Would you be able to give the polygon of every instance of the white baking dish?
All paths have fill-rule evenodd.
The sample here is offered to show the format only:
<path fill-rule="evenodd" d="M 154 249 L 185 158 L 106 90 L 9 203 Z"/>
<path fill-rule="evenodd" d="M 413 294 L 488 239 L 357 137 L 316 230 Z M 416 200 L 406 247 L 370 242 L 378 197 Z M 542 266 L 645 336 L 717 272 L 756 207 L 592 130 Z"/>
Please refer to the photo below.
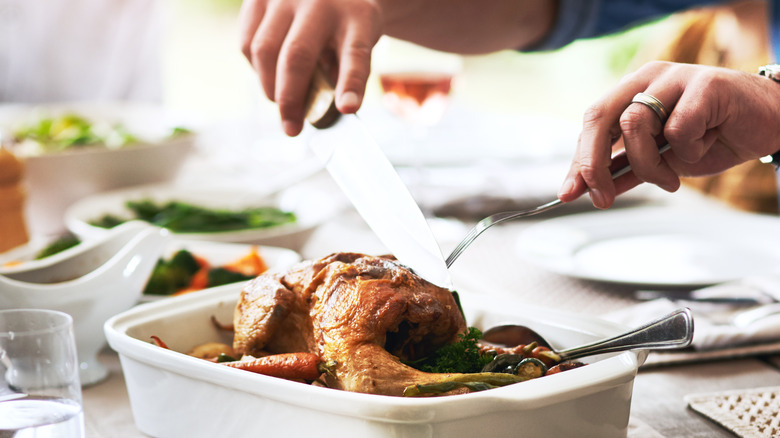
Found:
<path fill-rule="evenodd" d="M 230 323 L 240 287 L 229 285 L 189 295 L 142 305 L 111 318 L 104 326 L 108 342 L 119 354 L 136 424 L 141 431 L 154 437 L 333 436 L 356 437 L 516 437 L 520 436 L 559 437 L 567 436 L 608 438 L 626 437 L 634 376 L 647 355 L 642 352 L 624 352 L 591 359 L 587 366 L 534 380 L 478 393 L 432 398 L 407 398 L 353 393 L 303 384 L 229 368 L 181 354 L 196 345 L 209 341 L 230 341 L 231 336 L 217 330 L 210 321 L 212 314 L 221 322 Z M 479 295 L 460 293 L 468 324 L 483 328 L 507 322 L 526 324 L 548 337 L 554 345 L 563 347 L 576 345 L 621 332 L 624 328 L 604 321 L 506 301 L 497 302 Z M 151 334 L 161 337 L 173 351 L 162 349 L 149 342 Z"/>

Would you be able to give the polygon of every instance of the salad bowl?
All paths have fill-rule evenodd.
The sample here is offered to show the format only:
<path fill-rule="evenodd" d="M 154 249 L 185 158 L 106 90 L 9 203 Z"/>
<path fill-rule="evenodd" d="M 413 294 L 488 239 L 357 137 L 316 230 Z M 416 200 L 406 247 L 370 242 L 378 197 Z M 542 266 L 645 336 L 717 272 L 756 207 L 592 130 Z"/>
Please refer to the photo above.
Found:
<path fill-rule="evenodd" d="M 0 104 L 0 129 L 4 142 L 12 152 L 25 161 L 25 181 L 28 193 L 26 212 L 31 235 L 53 235 L 66 231 L 62 216 L 71 203 L 94 193 L 142 184 L 159 183 L 174 180 L 194 148 L 197 134 L 179 129 L 190 124 L 185 118 L 158 105 L 122 102 L 75 102 L 71 103 L 29 104 Z M 78 117 L 78 122 L 50 135 L 53 139 L 45 146 L 41 146 L 41 130 L 69 117 Z M 79 144 L 81 138 L 88 136 L 85 132 L 96 132 L 88 144 Z"/>

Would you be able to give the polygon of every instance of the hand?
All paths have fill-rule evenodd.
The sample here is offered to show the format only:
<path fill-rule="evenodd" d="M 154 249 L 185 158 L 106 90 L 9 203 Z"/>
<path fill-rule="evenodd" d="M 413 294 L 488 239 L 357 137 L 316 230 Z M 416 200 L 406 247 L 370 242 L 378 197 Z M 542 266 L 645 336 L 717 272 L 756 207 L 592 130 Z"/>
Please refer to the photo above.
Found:
<path fill-rule="evenodd" d="M 381 10 L 375 0 L 245 0 L 240 11 L 239 22 L 242 51 L 259 75 L 262 87 L 267 97 L 278 104 L 284 132 L 293 137 L 301 132 L 305 115 L 304 106 L 309 84 L 316 64 L 323 61 L 334 64 L 329 67 L 335 71 L 337 62 L 336 101 L 337 108 L 343 113 L 354 113 L 361 106 L 370 69 L 370 53 L 382 33 Z"/>
<path fill-rule="evenodd" d="M 262 87 L 267 97 L 279 105 L 283 128 L 288 135 L 297 135 L 303 129 L 304 103 L 312 73 L 317 62 L 326 62 L 325 69 L 336 74 L 336 106 L 341 113 L 355 113 L 361 106 L 370 70 L 371 51 L 383 34 L 398 38 L 438 50 L 464 54 L 490 53 L 497 50 L 522 48 L 535 44 L 544 37 L 553 25 L 557 2 L 552 0 L 493 0 L 489 7 L 472 0 L 244 0 L 239 17 L 242 51 L 259 75 Z"/>
<path fill-rule="evenodd" d="M 565 202 L 573 201 L 587 191 L 597 209 L 611 207 L 616 196 L 643 182 L 649 182 L 673 193 L 680 187 L 680 176 L 700 176 L 718 173 L 743 162 L 780 151 L 780 84 L 761 76 L 722 68 L 663 62 L 651 62 L 621 80 L 617 87 L 590 108 L 584 118 L 583 128 L 571 167 L 559 193 L 559 198 Z M 625 149 L 625 155 L 633 171 L 613 182 L 611 175 L 613 145 L 621 142 Z M 638 92 L 644 92 L 659 99 L 670 113 L 664 127 L 651 107 L 630 102 Z M 667 142 L 672 148 L 662 155 L 658 153 L 658 147 Z"/>

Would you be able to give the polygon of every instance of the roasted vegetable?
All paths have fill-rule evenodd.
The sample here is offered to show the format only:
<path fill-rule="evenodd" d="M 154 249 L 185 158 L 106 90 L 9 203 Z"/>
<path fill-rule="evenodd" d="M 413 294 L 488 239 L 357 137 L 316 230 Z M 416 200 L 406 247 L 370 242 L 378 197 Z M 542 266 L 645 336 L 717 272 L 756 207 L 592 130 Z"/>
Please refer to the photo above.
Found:
<path fill-rule="evenodd" d="M 243 281 L 249 280 L 255 278 L 257 275 L 246 275 L 242 273 L 233 271 L 223 267 L 208 269 L 207 279 L 208 283 L 207 287 L 211 287 Z"/>
<path fill-rule="evenodd" d="M 169 295 L 181 289 L 188 287 L 193 276 L 200 269 L 200 265 L 194 256 L 189 251 L 181 250 L 174 254 L 170 260 L 160 259 L 157 263 L 143 293 L 154 295 Z"/>
<path fill-rule="evenodd" d="M 407 397 L 426 395 L 436 395 L 441 394 L 455 390 L 459 388 L 467 388 L 472 392 L 485 390 L 516 383 L 528 380 L 528 378 L 512 374 L 502 373 L 473 373 L 469 374 L 461 374 L 444 378 L 437 382 L 426 384 L 413 385 L 405 388 L 403 395 Z"/>
<path fill-rule="evenodd" d="M 324 373 L 331 372 L 336 363 L 323 363 L 317 355 L 312 353 L 288 353 L 276 354 L 248 360 L 243 360 L 231 362 L 221 362 L 223 365 L 235 368 L 271 376 L 293 380 L 314 380 Z"/>
<path fill-rule="evenodd" d="M 294 213 L 285 211 L 275 207 L 267 206 L 251 208 L 240 210 L 215 209 L 198 206 L 189 203 L 177 201 L 158 203 L 149 199 L 144 199 L 136 201 L 127 201 L 126 206 L 131 211 L 133 217 L 124 219 L 113 215 L 106 215 L 89 223 L 104 228 L 110 228 L 127 220 L 138 219 L 169 229 L 174 232 L 184 233 L 221 232 L 249 229 L 267 228 L 297 221 Z"/>
<path fill-rule="evenodd" d="M 79 244 L 81 239 L 69 234 L 59 238 L 37 253 L 34 260 L 39 260 L 50 256 L 66 250 Z"/>
<path fill-rule="evenodd" d="M 220 342 L 210 342 L 208 343 L 199 345 L 195 347 L 190 351 L 187 354 L 194 357 L 210 360 L 219 361 L 219 357 L 230 357 L 236 356 L 231 346 Z"/>
<path fill-rule="evenodd" d="M 153 295 L 167 295 L 180 294 L 217 286 L 248 280 L 254 278 L 266 270 L 267 266 L 254 246 L 251 252 L 237 261 L 221 267 L 212 267 L 206 260 L 183 249 L 175 253 L 170 260 L 160 259 L 156 265 L 143 293 Z"/>

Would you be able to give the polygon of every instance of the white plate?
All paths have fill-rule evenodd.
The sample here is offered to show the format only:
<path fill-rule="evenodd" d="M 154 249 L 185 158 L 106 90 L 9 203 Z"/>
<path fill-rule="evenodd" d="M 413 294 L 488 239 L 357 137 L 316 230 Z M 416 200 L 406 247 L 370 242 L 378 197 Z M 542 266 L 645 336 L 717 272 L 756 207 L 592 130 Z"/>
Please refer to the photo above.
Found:
<path fill-rule="evenodd" d="M 755 274 L 762 274 L 778 270 L 780 266 L 780 249 L 774 242 L 780 230 L 780 217 L 726 211 L 681 213 L 661 208 L 635 208 L 624 210 L 602 211 L 569 216 L 548 220 L 527 228 L 520 236 L 517 243 L 518 253 L 527 261 L 554 272 L 583 279 L 634 285 L 667 286 L 702 286 L 724 282 Z"/>
<path fill-rule="evenodd" d="M 646 352 L 632 351 L 589 358 L 586 366 L 554 375 L 477 393 L 444 397 L 406 398 L 355 393 L 313 386 L 229 368 L 179 353 L 207 341 L 230 342 L 231 337 L 215 328 L 210 319 L 213 315 L 220 321 L 231 321 L 239 291 L 234 285 L 141 305 L 116 316 L 106 323 L 105 332 L 111 346 L 119 354 L 136 425 L 144 433 L 154 437 L 211 436 L 252 437 L 262 430 L 263 436 L 339 436 L 380 438 L 403 437 L 472 437 L 486 434 L 497 438 L 522 436 L 585 436 L 607 438 L 625 437 L 627 432 L 633 380 L 639 366 L 646 358 Z M 474 294 L 461 293 L 461 300 L 470 325 L 488 327 L 508 321 L 532 326 L 558 346 L 572 346 L 620 333 L 624 328 L 605 321 L 507 301 L 490 301 Z M 160 336 L 173 351 L 156 347 L 149 342 L 151 335 Z"/>
<path fill-rule="evenodd" d="M 192 189 L 171 185 L 157 185 L 143 186 L 97 194 L 83 199 L 70 206 L 65 213 L 65 223 L 70 231 L 84 239 L 93 238 L 103 234 L 108 230 L 88 224 L 108 213 L 128 218 L 130 213 L 124 204 L 131 200 L 151 199 L 160 202 L 178 200 L 210 208 L 236 209 L 261 206 L 276 206 L 284 210 L 294 212 L 297 218 L 296 222 L 268 228 L 205 233 L 175 233 L 176 238 L 188 240 L 204 240 L 237 243 L 248 243 L 282 247 L 299 251 L 317 227 L 337 213 L 344 205 L 343 200 L 330 186 L 302 183 L 272 196 L 251 190 L 234 188 Z"/>

